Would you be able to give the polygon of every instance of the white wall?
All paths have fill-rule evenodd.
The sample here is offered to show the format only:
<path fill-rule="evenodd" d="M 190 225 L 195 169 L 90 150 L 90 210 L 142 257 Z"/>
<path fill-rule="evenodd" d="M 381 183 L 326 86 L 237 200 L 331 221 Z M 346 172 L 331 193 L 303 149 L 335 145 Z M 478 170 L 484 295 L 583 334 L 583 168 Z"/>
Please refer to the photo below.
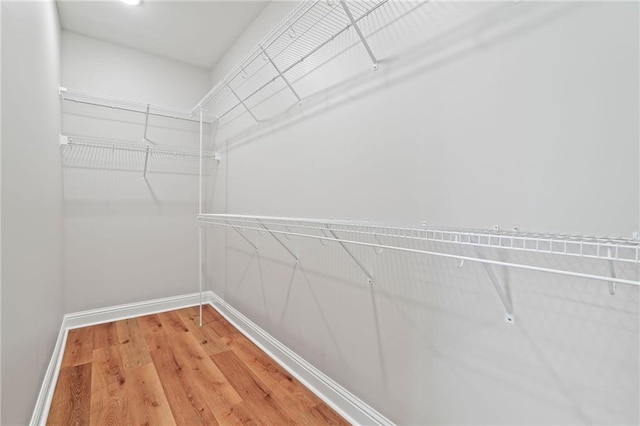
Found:
<path fill-rule="evenodd" d="M 30 419 L 45 371 L 51 356 L 63 315 L 63 224 L 62 175 L 60 166 L 58 141 L 60 109 L 57 91 L 60 79 L 60 29 L 55 3 L 49 2 L 2 2 L 2 257 L 2 425 L 26 424 Z"/>
<path fill-rule="evenodd" d="M 295 107 L 256 128 L 246 116 L 220 122 L 216 142 L 223 151 L 212 212 L 310 217 L 365 218 L 390 224 L 419 225 L 425 218 L 431 225 L 486 228 L 519 226 L 525 230 L 629 237 L 640 228 L 638 38 L 638 5 L 634 3 L 429 3 L 420 7 L 369 40 L 380 58 L 380 70 L 372 73 L 362 50 L 352 49 L 328 73 L 322 68 L 294 83 L 311 96 L 301 108 Z M 208 272 L 214 291 L 326 373 L 399 424 L 506 424 L 638 423 L 639 295 L 638 288 L 620 285 L 616 296 L 609 296 L 606 284 L 512 270 L 497 271 L 515 305 L 516 323 L 513 327 L 502 322 L 503 309 L 482 267 L 468 264 L 459 269 L 454 262 L 386 252 L 377 257 L 371 249 L 353 249 L 375 276 L 374 287 L 367 287 L 362 273 L 338 246 L 323 247 L 316 241 L 288 240 L 302 261 L 296 269 L 290 256 L 268 235 L 247 234 L 261 249 L 258 257 L 234 232 L 209 231 Z M 224 58 L 225 67 L 243 58 L 254 34 L 266 34 L 277 12 L 285 13 L 285 4 L 271 3 L 246 35 Z M 606 273 L 607 265 L 531 256 L 525 260 L 548 266 L 561 262 L 580 271 Z M 638 266 L 617 267 L 619 274 L 638 280 Z M 336 71 L 349 77 L 345 84 L 336 83 Z M 228 69 L 216 69 L 211 76 L 222 76 Z M 517 258 L 514 254 L 502 254 L 504 260 Z"/>
<path fill-rule="evenodd" d="M 197 159 L 189 163 L 169 156 L 152 158 L 147 180 L 142 178 L 144 155 L 91 149 L 74 148 L 63 153 L 65 195 L 66 311 L 70 312 L 181 294 L 197 291 L 197 227 L 195 221 L 198 194 Z M 186 109 L 191 109 L 209 87 L 209 71 L 64 31 L 62 35 L 62 84 L 67 87 L 118 97 Z M 120 113 L 108 109 L 64 102 L 62 124 L 64 134 L 118 139 L 141 143 L 144 131 L 144 114 Z M 147 138 L 156 144 L 190 148 L 198 148 L 198 123 L 187 123 L 177 120 L 151 117 Z"/>

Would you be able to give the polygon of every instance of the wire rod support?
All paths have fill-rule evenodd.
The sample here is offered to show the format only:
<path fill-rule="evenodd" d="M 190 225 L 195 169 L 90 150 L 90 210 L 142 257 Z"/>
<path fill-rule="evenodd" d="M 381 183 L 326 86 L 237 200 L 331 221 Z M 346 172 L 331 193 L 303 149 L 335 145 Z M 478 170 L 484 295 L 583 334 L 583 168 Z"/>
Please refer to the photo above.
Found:
<path fill-rule="evenodd" d="M 247 105 L 243 99 L 239 97 L 239 95 L 233 90 L 229 84 L 225 81 L 226 86 L 238 101 L 246 110 L 256 122 L 258 125 L 260 121 L 258 119 Z"/>
<path fill-rule="evenodd" d="M 510 324 L 514 324 L 515 320 L 514 312 L 512 303 L 510 299 L 500 284 L 498 277 L 496 275 L 492 265 L 483 261 L 482 265 L 492 284 L 502 303 L 504 307 L 506 312 L 504 318 L 505 322 Z M 475 252 L 480 259 L 486 260 L 480 252 L 479 247 L 474 247 Z"/>
<path fill-rule="evenodd" d="M 358 25 L 347 5 L 345 0 L 339 0 L 348 18 L 356 32 L 373 63 L 373 70 L 377 70 L 378 66 L 378 61 L 365 38 Z"/>
<path fill-rule="evenodd" d="M 259 225 L 275 239 L 291 256 L 295 259 L 296 263 L 300 261 L 297 255 L 291 250 L 290 250 L 288 246 L 282 242 L 280 238 L 278 238 L 274 233 L 279 231 L 273 231 L 264 225 L 262 222 L 258 221 Z M 283 232 L 281 232 L 281 234 L 286 234 Z"/>
<path fill-rule="evenodd" d="M 259 44 L 259 47 L 265 56 L 282 79 L 294 95 L 300 105 L 302 101 L 300 97 L 284 74 L 283 74 L 279 68 L 275 63 L 271 57 L 266 51 L 263 47 L 262 44 Z"/>
<path fill-rule="evenodd" d="M 527 264 L 488 259 L 483 259 L 478 257 L 454 254 L 430 250 L 417 249 L 388 244 L 382 245 L 375 243 L 371 243 L 340 238 L 333 238 L 334 241 L 350 244 L 376 248 L 380 248 L 398 251 L 400 252 L 422 254 L 468 262 L 482 263 L 538 272 L 548 273 L 571 277 L 580 278 L 598 281 L 611 282 L 627 285 L 640 286 L 640 281 L 606 275 L 599 275 L 555 268 L 551 268 Z M 216 226 L 229 226 L 225 223 L 220 223 L 221 218 L 230 219 L 250 216 L 228 215 L 210 215 L 198 215 L 198 221 Z M 298 232 L 293 232 L 289 235 L 322 240 L 327 240 L 327 237 L 313 234 Z M 256 226 L 252 226 L 244 225 L 234 225 L 239 228 L 264 232 L 264 228 Z M 285 235 L 286 231 L 270 230 L 272 234 Z M 268 217 L 255 217 L 253 219 L 260 218 L 268 219 Z M 295 219 L 302 222 L 304 219 Z"/>
<path fill-rule="evenodd" d="M 145 157 L 143 174 L 143 178 L 146 179 L 147 169 L 148 165 L 148 161 L 150 152 L 150 146 L 147 146 L 145 153 Z"/>
<path fill-rule="evenodd" d="M 144 131 L 143 138 L 143 142 L 147 142 L 147 136 L 148 124 L 149 116 L 150 106 L 151 105 L 147 104 L 145 118 Z"/>
<path fill-rule="evenodd" d="M 257 252 L 259 251 L 257 246 L 252 242 L 236 227 L 232 225 L 227 221 L 227 224 L 250 245 L 254 248 L 255 252 Z"/>

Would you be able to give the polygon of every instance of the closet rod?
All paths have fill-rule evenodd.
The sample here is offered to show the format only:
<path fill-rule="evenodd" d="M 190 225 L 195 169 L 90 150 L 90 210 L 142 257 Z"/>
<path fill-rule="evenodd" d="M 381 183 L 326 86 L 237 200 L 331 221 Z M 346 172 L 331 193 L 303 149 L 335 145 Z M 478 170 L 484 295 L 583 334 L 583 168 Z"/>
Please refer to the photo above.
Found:
<path fill-rule="evenodd" d="M 86 101 L 71 99 L 63 98 L 63 100 L 71 102 L 89 105 L 103 107 L 116 110 L 125 111 L 143 114 L 147 114 L 147 111 L 141 111 L 137 109 L 118 106 L 107 105 L 95 102 Z M 148 115 L 153 116 L 173 119 L 199 123 L 199 119 L 194 119 L 167 114 L 160 113 L 154 112 L 149 112 Z M 211 122 L 206 122 L 207 124 L 211 124 Z"/>
<path fill-rule="evenodd" d="M 201 119 L 192 117 L 191 111 L 181 111 L 174 108 L 116 98 L 98 94 L 60 87 L 59 91 L 61 99 L 65 101 L 94 106 L 107 108 L 115 110 L 144 114 L 148 116 L 152 116 L 199 123 Z M 207 124 L 213 124 L 213 121 L 203 121 Z M 160 110 L 160 111 L 153 111 L 153 109 Z M 160 112 L 163 110 L 168 112 Z M 169 112 L 174 110 L 174 113 Z"/>
<path fill-rule="evenodd" d="M 192 149 L 183 149 L 176 147 L 161 145 L 144 144 L 115 140 L 84 137 L 69 136 L 61 135 L 60 142 L 61 146 L 66 146 L 73 147 L 73 146 L 123 151 L 135 152 L 147 154 L 148 153 L 162 154 L 197 158 L 201 156 L 199 151 Z M 216 152 L 208 151 L 202 151 L 202 159 L 219 160 L 219 156 Z"/>
<path fill-rule="evenodd" d="M 333 241 L 379 249 L 379 248 L 418 254 L 424 254 L 439 257 L 507 267 L 532 271 L 550 273 L 560 275 L 609 282 L 614 282 L 620 284 L 640 286 L 640 281 L 591 274 L 564 270 L 553 268 L 547 268 L 524 264 L 472 257 L 463 255 L 445 253 L 428 250 L 416 249 L 405 247 L 359 241 L 354 240 L 330 238 L 323 236 L 275 230 L 270 230 L 271 233 L 317 239 L 323 241 Z M 198 218 L 198 222 L 206 224 L 228 228 L 234 227 L 236 228 L 264 232 L 263 228 L 238 224 L 231 225 L 224 223 L 209 220 L 201 214 Z"/>

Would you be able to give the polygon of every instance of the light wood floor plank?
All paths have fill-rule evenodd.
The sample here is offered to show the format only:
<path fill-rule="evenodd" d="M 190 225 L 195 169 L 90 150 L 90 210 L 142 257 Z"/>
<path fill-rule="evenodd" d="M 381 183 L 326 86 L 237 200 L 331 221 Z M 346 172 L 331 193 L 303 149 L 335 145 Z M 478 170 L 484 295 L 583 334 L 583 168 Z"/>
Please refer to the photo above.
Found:
<path fill-rule="evenodd" d="M 66 367 L 89 363 L 91 362 L 93 346 L 93 330 L 90 326 L 89 327 L 81 328 L 69 330 L 67 337 L 67 342 L 63 358 L 62 367 Z"/>
<path fill-rule="evenodd" d="M 135 368 L 139 367 L 152 361 L 151 360 L 144 336 L 140 330 L 137 318 L 132 318 L 121 321 L 118 321 L 116 325 L 119 340 L 120 344 L 118 346 L 121 353 L 124 369 Z"/>
<path fill-rule="evenodd" d="M 91 404 L 91 424 L 112 425 L 124 424 L 125 420 L 124 414 L 127 409 L 124 386 L 126 382 L 126 378 L 119 349 L 118 346 L 107 346 L 107 347 L 94 350 L 92 360 L 92 376 L 90 400 Z"/>
<path fill-rule="evenodd" d="M 61 371 L 52 402 L 49 416 L 47 424 L 52 425 L 88 425 L 90 420 L 90 402 L 85 396 L 90 393 L 91 385 L 91 363 L 88 363 L 80 365 L 65 367 Z"/>
<path fill-rule="evenodd" d="M 199 327 L 199 308 L 195 307 L 160 313 L 73 330 L 69 332 L 57 385 L 47 424 L 82 425 L 131 425 L 135 424 L 158 425 L 232 425 L 347 424 L 342 418 L 271 359 L 210 306 L 203 306 L 204 326 Z"/>
<path fill-rule="evenodd" d="M 260 423 L 272 425 L 290 425 L 295 423 L 287 413 L 286 407 L 282 406 L 279 402 L 272 397 L 270 389 L 246 367 L 238 357 L 231 351 L 227 351 L 219 354 L 213 355 L 211 357 L 231 383 L 241 395 L 249 411 L 255 419 L 259 419 Z"/>
<path fill-rule="evenodd" d="M 182 366 L 178 361 L 174 353 L 173 343 L 169 340 L 169 336 L 165 331 L 164 326 L 157 326 L 163 322 L 155 315 L 141 321 L 142 330 L 148 345 L 157 372 L 176 423 L 182 425 L 215 425 L 219 423 L 207 403 L 207 395 L 201 394 L 197 385 L 191 381 Z"/>
<path fill-rule="evenodd" d="M 204 326 L 202 327 L 199 326 L 199 311 L 197 307 L 178 310 L 177 312 L 184 324 L 198 341 L 208 355 L 212 355 L 229 350 L 230 348 L 221 342 L 219 337 L 203 322 Z"/>
<path fill-rule="evenodd" d="M 125 384 L 125 395 L 127 402 L 129 408 L 126 413 L 126 424 L 131 425 L 137 424 L 152 425 L 164 425 L 169 426 L 176 425 L 161 382 L 154 366 L 151 362 L 140 367 L 127 371 L 127 380 Z"/>
<path fill-rule="evenodd" d="M 94 342 L 93 349 L 97 349 L 115 345 L 119 344 L 119 341 L 115 322 L 111 322 L 107 323 L 94 326 Z"/>

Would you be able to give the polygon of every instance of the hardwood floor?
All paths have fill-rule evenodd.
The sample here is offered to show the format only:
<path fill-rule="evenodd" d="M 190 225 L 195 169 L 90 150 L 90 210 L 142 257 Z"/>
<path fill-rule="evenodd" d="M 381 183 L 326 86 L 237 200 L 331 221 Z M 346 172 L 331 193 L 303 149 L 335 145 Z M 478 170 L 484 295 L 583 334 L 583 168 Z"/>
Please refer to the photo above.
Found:
<path fill-rule="evenodd" d="M 69 331 L 63 360 L 47 423 L 51 425 L 135 425 L 259 424 L 276 425 L 304 424 L 309 425 L 348 423 L 277 364 L 238 331 L 210 306 L 204 306 L 203 327 L 198 326 L 198 307 L 189 308 L 98 325 Z"/>

